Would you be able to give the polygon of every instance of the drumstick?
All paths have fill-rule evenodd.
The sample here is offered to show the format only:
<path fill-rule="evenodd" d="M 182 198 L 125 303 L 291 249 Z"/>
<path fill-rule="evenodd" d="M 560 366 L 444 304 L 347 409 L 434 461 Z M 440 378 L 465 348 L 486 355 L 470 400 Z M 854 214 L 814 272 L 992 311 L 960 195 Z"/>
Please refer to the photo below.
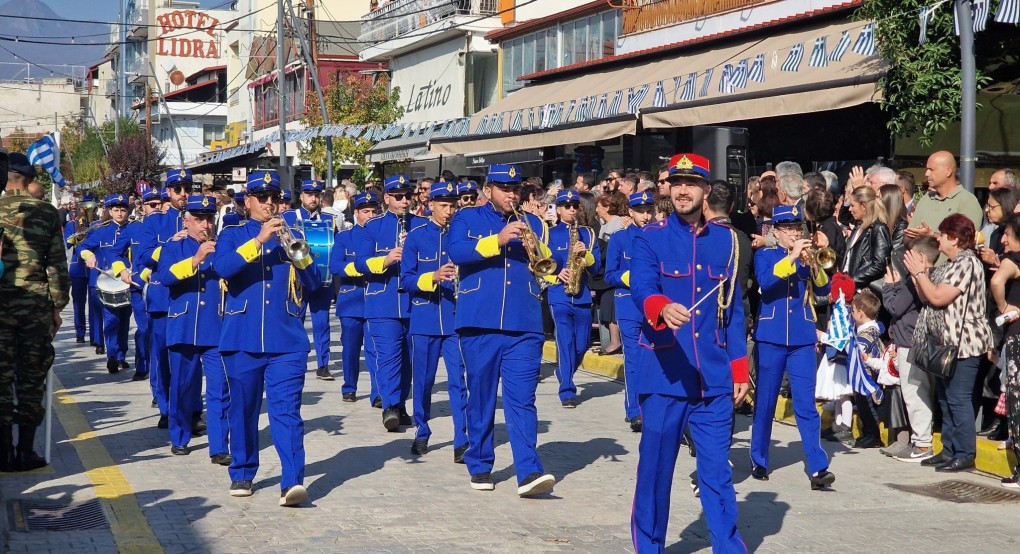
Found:
<path fill-rule="evenodd" d="M 687 309 L 689 313 L 693 313 L 696 308 L 721 287 L 724 281 L 720 281 L 713 288 L 704 295 L 693 305 L 688 308 Z"/>

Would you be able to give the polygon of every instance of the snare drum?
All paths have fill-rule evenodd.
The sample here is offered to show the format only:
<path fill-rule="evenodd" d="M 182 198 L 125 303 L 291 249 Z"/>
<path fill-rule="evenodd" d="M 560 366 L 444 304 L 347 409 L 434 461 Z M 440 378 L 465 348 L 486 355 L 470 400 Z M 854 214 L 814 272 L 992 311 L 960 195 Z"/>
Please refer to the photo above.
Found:
<path fill-rule="evenodd" d="M 110 276 L 105 273 L 101 273 L 98 277 L 96 286 L 99 299 L 102 304 L 107 307 L 113 309 L 126 307 L 131 305 L 130 286 L 119 279 Z"/>
<path fill-rule="evenodd" d="M 335 238 L 333 221 L 300 221 L 300 226 L 313 258 L 313 263 L 319 267 L 323 277 L 323 284 L 329 286 L 332 282 L 332 276 L 329 270 L 329 261 Z"/>

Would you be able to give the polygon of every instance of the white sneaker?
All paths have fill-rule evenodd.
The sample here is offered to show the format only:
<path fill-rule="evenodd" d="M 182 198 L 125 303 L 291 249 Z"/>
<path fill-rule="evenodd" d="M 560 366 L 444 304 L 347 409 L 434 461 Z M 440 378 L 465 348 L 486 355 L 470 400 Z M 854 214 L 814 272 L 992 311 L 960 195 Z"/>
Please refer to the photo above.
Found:
<path fill-rule="evenodd" d="M 301 485 L 294 485 L 281 492 L 281 496 L 279 506 L 294 507 L 299 505 L 306 501 L 308 497 L 307 490 Z"/>
<path fill-rule="evenodd" d="M 551 491 L 555 484 L 555 478 L 549 474 L 544 474 L 534 473 L 525 478 L 525 479 L 518 488 L 518 495 L 521 497 L 527 497 L 536 495 Z"/>

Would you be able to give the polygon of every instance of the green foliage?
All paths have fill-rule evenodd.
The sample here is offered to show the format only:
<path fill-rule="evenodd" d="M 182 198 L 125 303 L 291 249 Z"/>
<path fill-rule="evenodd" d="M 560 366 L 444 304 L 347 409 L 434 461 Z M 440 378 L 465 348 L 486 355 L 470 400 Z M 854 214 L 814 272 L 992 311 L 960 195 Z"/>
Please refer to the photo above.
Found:
<path fill-rule="evenodd" d="M 935 11 L 928 24 L 926 44 L 919 44 L 920 27 L 917 9 L 935 4 L 935 0 L 866 0 L 853 16 L 859 21 L 876 21 L 876 37 L 879 50 L 891 67 L 879 84 L 883 92 L 882 107 L 889 115 L 888 131 L 897 136 L 917 136 L 922 145 L 930 145 L 935 134 L 961 117 L 962 82 L 960 42 L 954 31 L 953 1 L 947 2 Z M 988 84 L 1001 75 L 1015 74 L 1017 49 L 1020 45 L 1015 28 L 990 23 L 987 30 L 975 35 L 978 89 Z M 994 14 L 999 2 L 993 1 L 990 12 Z"/>
<path fill-rule="evenodd" d="M 342 81 L 331 83 L 323 89 L 330 124 L 346 124 L 357 125 L 378 124 L 383 125 L 393 123 L 404 115 L 399 103 L 399 87 L 389 91 L 388 79 L 382 78 L 373 83 L 371 78 L 357 74 L 346 74 Z M 371 170 L 366 158 L 367 152 L 376 143 L 361 138 L 355 139 L 335 137 L 333 141 L 333 170 L 336 175 L 343 164 L 354 164 L 358 166 L 351 179 L 358 185 L 363 186 Z M 310 161 L 318 174 L 326 174 L 327 155 L 325 138 L 314 138 L 301 148 L 300 153 L 303 158 Z M 309 94 L 307 116 L 302 120 L 307 127 L 314 127 L 323 124 L 317 97 L 313 91 Z"/>
<path fill-rule="evenodd" d="M 133 189 L 135 181 L 145 178 L 151 178 L 161 172 L 163 154 L 155 146 L 145 147 L 145 128 L 135 120 L 127 117 L 120 120 L 121 132 L 121 141 L 117 142 L 114 121 L 105 121 L 99 128 L 83 121 L 68 122 L 62 130 L 62 146 L 65 153 L 61 170 L 65 177 L 75 183 L 87 183 L 99 180 L 105 180 L 96 190 L 96 194 L 126 193 Z M 120 178 L 113 178 L 119 173 L 123 173 Z"/>

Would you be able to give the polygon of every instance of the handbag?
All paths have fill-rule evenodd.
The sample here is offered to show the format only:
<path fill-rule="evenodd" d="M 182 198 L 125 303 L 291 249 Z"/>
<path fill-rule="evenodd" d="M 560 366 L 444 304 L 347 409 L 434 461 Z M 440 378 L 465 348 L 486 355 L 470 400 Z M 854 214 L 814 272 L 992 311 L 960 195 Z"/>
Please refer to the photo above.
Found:
<path fill-rule="evenodd" d="M 931 334 L 927 334 L 927 339 L 925 343 L 915 347 L 914 364 L 924 371 L 936 377 L 948 380 L 952 378 L 957 365 L 959 351 L 962 344 L 964 330 L 961 328 L 959 340 L 957 345 L 940 345 Z M 963 313 L 965 322 L 969 307 L 969 297 Z"/>

